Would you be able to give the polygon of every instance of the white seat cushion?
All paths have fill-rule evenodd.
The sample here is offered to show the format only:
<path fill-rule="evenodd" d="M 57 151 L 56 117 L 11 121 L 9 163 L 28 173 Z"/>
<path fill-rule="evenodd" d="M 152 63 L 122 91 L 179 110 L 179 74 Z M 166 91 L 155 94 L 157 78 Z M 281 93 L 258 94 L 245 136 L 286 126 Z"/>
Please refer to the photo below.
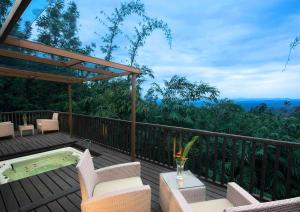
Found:
<path fill-rule="evenodd" d="M 139 187 L 144 185 L 143 184 L 142 181 L 140 177 L 133 177 L 129 178 L 126 178 L 117 180 L 109 181 L 97 184 L 94 189 L 93 193 L 93 197 L 98 196 L 100 196 L 107 193 L 121 190 L 126 189 Z"/>
<path fill-rule="evenodd" d="M 232 203 L 226 199 L 215 199 L 217 200 L 212 200 L 200 202 L 193 203 L 189 204 L 194 212 L 222 212 L 227 208 L 234 207 Z"/>

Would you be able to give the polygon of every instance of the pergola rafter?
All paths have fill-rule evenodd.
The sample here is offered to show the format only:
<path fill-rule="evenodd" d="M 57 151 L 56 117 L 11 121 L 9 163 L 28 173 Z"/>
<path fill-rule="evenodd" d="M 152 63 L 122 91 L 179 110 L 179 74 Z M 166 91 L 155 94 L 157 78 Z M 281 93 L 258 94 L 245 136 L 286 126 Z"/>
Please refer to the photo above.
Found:
<path fill-rule="evenodd" d="M 140 70 L 136 68 L 125 65 L 120 64 L 104 60 L 104 59 L 97 58 L 81 54 L 76 53 L 61 49 L 53 47 L 52 47 L 39 43 L 26 40 L 20 39 L 14 37 L 8 36 L 3 43 L 7 45 L 25 48 L 28 49 L 54 55 L 68 58 L 84 62 L 94 63 L 95 64 L 123 70 L 132 73 L 140 74 Z"/>
<path fill-rule="evenodd" d="M 81 82 L 109 79 L 114 77 L 132 75 L 132 94 L 131 119 L 132 123 L 131 130 L 131 159 L 134 161 L 136 157 L 135 152 L 136 122 L 135 108 L 136 106 L 136 76 L 141 71 L 137 68 L 113 62 L 98 58 L 69 51 L 49 46 L 39 43 L 10 36 L 9 35 L 13 28 L 19 20 L 25 10 L 31 2 L 31 0 L 15 0 L 10 12 L 0 30 L 0 76 L 16 77 L 41 80 L 64 83 L 68 84 L 69 106 L 69 127 L 71 137 L 72 135 L 72 89 L 71 85 L 74 83 L 83 83 Z M 20 65 L 18 67 L 18 60 L 27 61 L 26 65 L 26 69 Z M 78 71 L 85 71 L 88 77 L 82 78 Z M 42 52 L 52 56 L 48 58 L 40 57 Z M 9 59 L 15 59 L 16 64 L 8 63 Z M 62 61 L 55 60 L 52 58 L 62 58 L 60 57 L 66 58 Z M 31 66 L 29 65 L 36 65 L 29 70 Z M 67 74 L 63 72 L 67 69 Z M 50 70 L 53 67 L 54 72 Z M 91 73 L 92 77 L 87 73 Z"/>

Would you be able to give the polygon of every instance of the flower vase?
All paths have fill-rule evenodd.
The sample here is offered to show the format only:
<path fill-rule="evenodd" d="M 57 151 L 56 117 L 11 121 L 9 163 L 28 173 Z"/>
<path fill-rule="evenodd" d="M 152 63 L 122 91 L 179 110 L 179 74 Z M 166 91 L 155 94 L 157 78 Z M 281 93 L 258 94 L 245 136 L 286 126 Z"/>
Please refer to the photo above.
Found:
<path fill-rule="evenodd" d="M 184 160 L 176 160 L 177 170 L 177 174 L 176 179 L 181 180 L 183 180 L 184 176 L 183 177 L 184 173 L 184 167 L 186 160 L 187 159 L 182 159 Z"/>

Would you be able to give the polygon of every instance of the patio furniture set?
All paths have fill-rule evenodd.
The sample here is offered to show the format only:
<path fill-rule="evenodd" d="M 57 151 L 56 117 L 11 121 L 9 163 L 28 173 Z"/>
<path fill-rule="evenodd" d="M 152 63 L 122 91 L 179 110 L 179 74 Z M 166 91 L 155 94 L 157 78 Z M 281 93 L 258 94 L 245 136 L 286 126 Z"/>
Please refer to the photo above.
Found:
<path fill-rule="evenodd" d="M 59 131 L 58 113 L 53 113 L 52 119 L 37 119 L 36 122 L 37 127 L 37 131 L 42 133 L 43 134 L 48 131 Z M 14 126 L 14 124 L 10 121 L 6 121 L 8 122 L 0 122 L 0 137 L 6 137 L 10 136 L 15 137 Z M 20 133 L 21 136 L 23 136 L 23 132 L 26 131 L 31 131 L 33 136 L 34 134 L 34 125 L 32 124 L 23 124 L 25 125 L 20 125 L 18 126 Z"/>
<path fill-rule="evenodd" d="M 143 211 L 151 211 L 151 187 L 143 184 L 141 178 L 141 166 L 139 162 L 135 162 L 116 165 L 95 170 L 89 150 L 86 149 L 77 166 L 80 184 L 80 188 L 82 197 L 81 209 L 83 212 L 94 211 L 115 211 L 119 212 L 124 211 L 136 212 Z M 246 191 L 234 182 L 228 183 L 226 198 L 206 201 L 206 189 L 204 184 L 189 171 L 185 171 L 183 180 L 176 180 L 176 172 L 160 173 L 159 203 L 163 212 L 203 212 L 244 212 L 248 211 L 259 212 L 268 211 L 281 212 L 285 211 L 292 212 L 299 212 L 300 208 L 300 197 L 262 203 L 258 201 Z"/>

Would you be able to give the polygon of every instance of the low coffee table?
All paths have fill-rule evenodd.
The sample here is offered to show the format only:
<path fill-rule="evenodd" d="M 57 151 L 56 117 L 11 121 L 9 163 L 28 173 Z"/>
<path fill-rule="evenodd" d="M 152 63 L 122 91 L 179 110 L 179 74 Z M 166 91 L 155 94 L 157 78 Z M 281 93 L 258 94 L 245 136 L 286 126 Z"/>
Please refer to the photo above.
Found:
<path fill-rule="evenodd" d="M 23 136 L 23 131 L 30 131 L 28 130 L 32 131 L 33 136 L 34 134 L 34 125 L 30 125 L 32 124 L 28 125 L 19 125 L 19 127 L 20 135 Z"/>
<path fill-rule="evenodd" d="M 182 194 L 188 201 L 188 202 L 192 202 L 205 201 L 206 191 L 205 185 L 189 171 L 185 171 L 184 174 L 184 179 L 182 180 L 177 180 L 176 177 L 176 172 L 161 173 L 160 176 L 160 182 L 159 201 L 162 211 L 165 212 L 169 211 L 169 204 L 171 197 L 171 189 L 179 189 Z"/>

